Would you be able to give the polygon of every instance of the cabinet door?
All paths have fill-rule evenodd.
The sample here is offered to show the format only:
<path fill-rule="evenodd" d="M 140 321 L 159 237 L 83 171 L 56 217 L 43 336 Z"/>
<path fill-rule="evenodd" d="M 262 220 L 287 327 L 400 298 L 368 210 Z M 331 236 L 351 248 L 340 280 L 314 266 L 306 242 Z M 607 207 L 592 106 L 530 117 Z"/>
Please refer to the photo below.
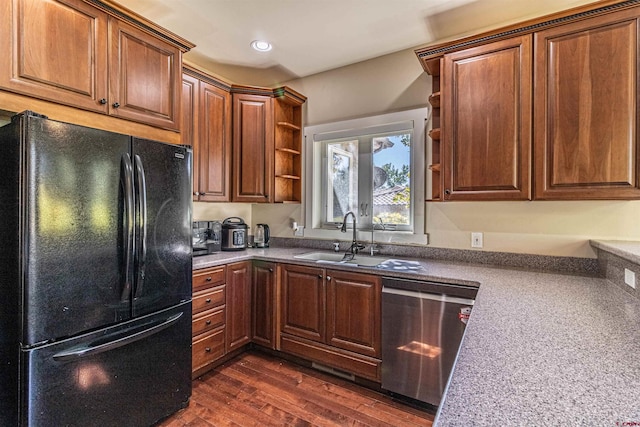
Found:
<path fill-rule="evenodd" d="M 277 332 L 276 327 L 276 267 L 275 263 L 259 261 L 253 261 L 252 282 L 252 339 L 255 343 L 272 349 L 276 349 L 276 336 Z"/>
<path fill-rule="evenodd" d="M 234 129 L 233 136 L 233 166 L 234 184 L 232 202 L 243 202 L 257 203 L 272 202 L 274 141 L 272 99 L 267 96 L 233 94 L 233 101 L 234 105 L 233 114 Z"/>
<path fill-rule="evenodd" d="M 199 80 L 196 78 L 187 74 L 183 74 L 182 81 L 182 102 L 181 115 L 182 119 L 181 128 L 181 140 L 183 145 L 191 146 L 192 150 L 193 166 L 193 200 L 198 202 L 199 198 L 200 162 L 199 163 L 200 154 L 200 149 L 198 129 L 199 109 Z"/>
<path fill-rule="evenodd" d="M 381 350 L 381 277 L 355 273 L 327 270 L 327 328 L 328 344 L 337 347 L 370 356 L 379 358 Z"/>
<path fill-rule="evenodd" d="M 628 11 L 613 13 L 542 31 L 535 35 L 536 54 L 535 61 L 535 197 L 539 199 L 609 199 L 640 198 L 640 184 L 638 174 L 638 48 L 638 8 Z"/>
<path fill-rule="evenodd" d="M 443 88 L 443 139 L 441 143 L 444 147 L 443 169 L 445 200 L 525 200 L 530 198 L 531 106 L 531 36 L 527 35 L 493 43 L 445 55 L 442 80 Z"/>
<path fill-rule="evenodd" d="M 200 111 L 198 116 L 199 122 L 199 150 L 198 154 L 200 166 L 199 171 L 199 201 L 230 201 L 231 157 L 231 144 L 232 110 L 230 93 L 211 84 L 200 81 Z"/>
<path fill-rule="evenodd" d="M 115 19 L 111 19 L 109 29 L 110 59 L 110 84 L 109 113 L 115 116 L 146 123 L 151 125 L 168 129 L 178 129 L 180 121 L 181 86 L 181 53 L 179 49 L 131 25 Z"/>
<path fill-rule="evenodd" d="M 324 270 L 320 268 L 283 264 L 280 271 L 281 289 L 281 332 L 316 341 L 325 342 L 326 338 L 325 328 L 326 320 L 325 312 L 326 300 L 324 274 Z"/>
<path fill-rule="evenodd" d="M 227 332 L 226 341 L 226 351 L 228 352 L 240 347 L 250 342 L 251 330 L 251 261 L 245 261 L 228 265 L 226 275 L 226 303 L 227 320 L 226 325 Z"/>
<path fill-rule="evenodd" d="M 8 90 L 81 108 L 106 113 L 108 109 L 106 102 L 108 91 L 107 66 L 107 39 L 108 15 L 79 0 L 4 0 L 0 6 L 0 48 L 5 58 L 0 64 L 0 86 Z"/>

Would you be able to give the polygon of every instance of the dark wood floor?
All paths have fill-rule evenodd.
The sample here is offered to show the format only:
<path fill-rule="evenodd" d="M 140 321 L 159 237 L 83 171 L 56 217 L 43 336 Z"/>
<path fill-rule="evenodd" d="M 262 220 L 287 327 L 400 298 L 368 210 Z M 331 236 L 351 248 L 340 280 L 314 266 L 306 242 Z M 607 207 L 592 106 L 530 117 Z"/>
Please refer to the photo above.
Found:
<path fill-rule="evenodd" d="M 384 395 L 349 382 L 260 352 L 253 351 L 244 354 L 224 364 L 193 382 L 193 393 L 189 407 L 182 410 L 160 424 L 160 427 L 195 426 L 409 426 L 432 426 L 433 417 L 430 413 L 401 404 Z"/>

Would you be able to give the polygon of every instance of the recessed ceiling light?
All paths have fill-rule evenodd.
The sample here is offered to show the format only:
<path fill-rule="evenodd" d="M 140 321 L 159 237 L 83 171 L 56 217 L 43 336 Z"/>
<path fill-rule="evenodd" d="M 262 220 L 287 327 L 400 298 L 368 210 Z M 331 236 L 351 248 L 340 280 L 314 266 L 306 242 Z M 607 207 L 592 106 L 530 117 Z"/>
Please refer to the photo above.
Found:
<path fill-rule="evenodd" d="M 268 42 L 263 40 L 255 40 L 251 42 L 251 47 L 256 50 L 260 52 L 266 52 L 271 50 L 272 49 L 272 45 Z"/>

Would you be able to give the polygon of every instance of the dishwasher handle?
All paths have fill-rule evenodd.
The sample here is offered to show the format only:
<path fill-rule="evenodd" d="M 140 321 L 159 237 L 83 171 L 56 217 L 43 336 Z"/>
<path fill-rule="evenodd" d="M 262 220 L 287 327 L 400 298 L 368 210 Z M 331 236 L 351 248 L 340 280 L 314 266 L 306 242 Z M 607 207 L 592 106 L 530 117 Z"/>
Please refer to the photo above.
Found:
<path fill-rule="evenodd" d="M 407 290 L 388 287 L 383 287 L 382 292 L 384 294 L 390 294 L 408 297 L 415 298 L 451 303 L 467 305 L 473 305 L 475 300 L 471 299 L 441 294 L 428 293 L 424 292 Z"/>

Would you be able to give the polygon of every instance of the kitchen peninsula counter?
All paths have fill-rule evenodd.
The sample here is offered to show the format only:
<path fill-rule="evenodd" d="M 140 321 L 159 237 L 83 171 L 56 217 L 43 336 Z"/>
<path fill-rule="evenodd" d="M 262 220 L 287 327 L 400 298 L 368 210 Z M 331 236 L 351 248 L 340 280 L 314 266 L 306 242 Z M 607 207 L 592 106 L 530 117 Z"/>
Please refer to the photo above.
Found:
<path fill-rule="evenodd" d="M 591 277 L 411 258 L 421 264 L 417 272 L 401 272 L 377 268 L 345 266 L 337 264 L 319 264 L 326 268 L 422 280 L 480 285 L 452 375 L 434 425 L 441 426 L 584 425 L 635 425 L 640 419 L 640 301 L 603 278 Z M 314 262 L 297 259 L 293 256 L 312 251 L 307 248 L 269 248 L 223 253 L 194 258 L 193 267 L 197 269 L 251 259 L 319 266 Z"/>

